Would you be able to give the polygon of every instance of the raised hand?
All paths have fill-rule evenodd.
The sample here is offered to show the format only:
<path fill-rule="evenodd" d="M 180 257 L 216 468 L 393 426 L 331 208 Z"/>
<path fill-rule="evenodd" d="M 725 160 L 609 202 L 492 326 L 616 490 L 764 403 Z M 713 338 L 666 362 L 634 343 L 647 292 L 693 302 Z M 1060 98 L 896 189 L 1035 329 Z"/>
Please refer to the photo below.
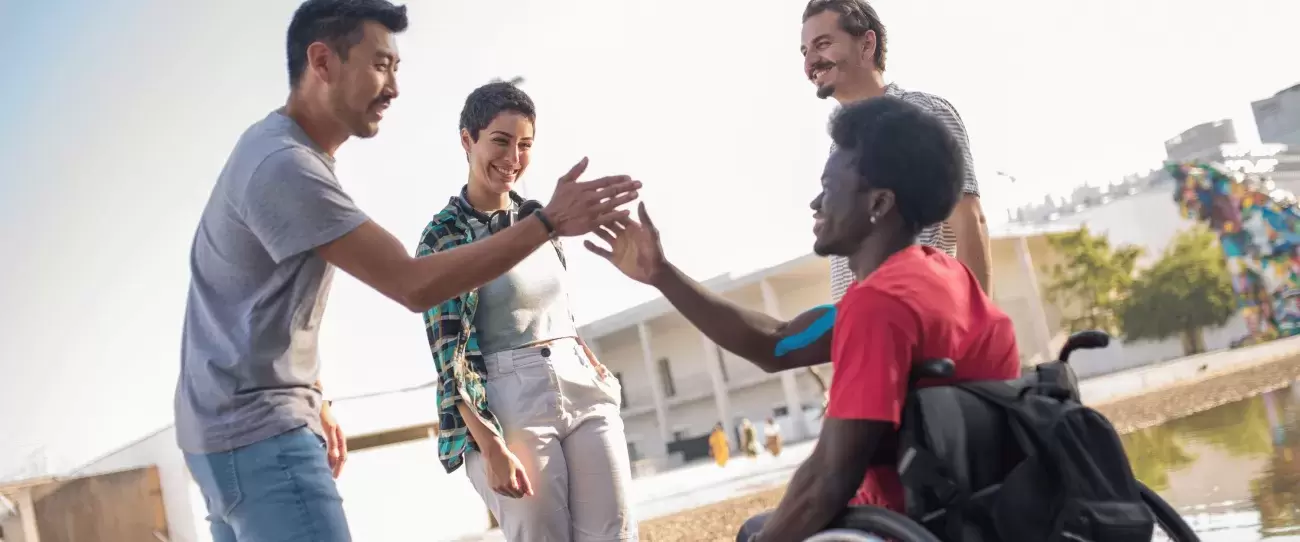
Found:
<path fill-rule="evenodd" d="M 587 168 L 588 158 L 583 158 L 567 173 L 558 180 L 553 196 L 542 212 L 551 222 L 557 236 L 579 236 L 591 232 L 599 226 L 610 224 L 621 218 L 626 218 L 629 213 L 616 208 L 636 199 L 641 183 L 625 175 L 611 176 L 584 182 L 576 181 Z"/>
<path fill-rule="evenodd" d="M 647 213 L 644 203 L 640 203 L 638 207 L 639 223 L 626 217 L 618 217 L 611 223 L 595 229 L 594 233 L 609 245 L 608 250 L 590 241 L 584 241 L 584 246 L 590 251 L 600 256 L 613 264 L 628 277 L 639 282 L 652 285 L 668 270 L 669 265 L 664 256 L 658 231 Z"/>

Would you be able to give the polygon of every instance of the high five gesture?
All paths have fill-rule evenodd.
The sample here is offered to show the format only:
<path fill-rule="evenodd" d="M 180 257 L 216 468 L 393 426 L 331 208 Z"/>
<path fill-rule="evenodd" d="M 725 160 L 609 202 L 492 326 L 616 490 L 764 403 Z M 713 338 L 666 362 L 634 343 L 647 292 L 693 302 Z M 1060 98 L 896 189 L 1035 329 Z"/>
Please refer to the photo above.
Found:
<path fill-rule="evenodd" d="M 653 285 L 658 278 L 662 277 L 668 265 L 663 253 L 659 233 L 648 214 L 643 202 L 638 205 L 639 224 L 625 216 L 616 218 L 609 223 L 595 229 L 594 233 L 608 244 L 610 248 L 605 249 L 590 241 L 584 241 L 584 246 L 590 251 L 600 256 L 613 264 L 628 277 L 644 284 Z"/>
<path fill-rule="evenodd" d="M 580 182 L 576 181 L 587 168 L 588 159 L 584 157 L 559 179 L 551 200 L 541 211 L 554 227 L 553 234 L 559 236 L 579 236 L 593 231 L 597 226 L 614 224 L 617 220 L 626 219 L 629 213 L 617 208 L 636 199 L 641 183 L 625 175 L 609 176 L 590 181 Z"/>

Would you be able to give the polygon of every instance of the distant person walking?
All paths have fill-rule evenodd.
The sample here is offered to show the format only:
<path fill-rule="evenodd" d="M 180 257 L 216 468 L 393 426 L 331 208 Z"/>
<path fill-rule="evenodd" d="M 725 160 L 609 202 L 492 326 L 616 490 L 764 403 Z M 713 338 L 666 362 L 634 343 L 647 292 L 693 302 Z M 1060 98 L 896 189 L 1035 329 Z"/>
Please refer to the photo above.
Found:
<path fill-rule="evenodd" d="M 318 332 L 335 266 L 408 309 L 420 312 L 498 277 L 557 235 L 575 236 L 624 215 L 614 208 L 634 199 L 638 184 L 623 176 L 578 184 L 585 160 L 561 179 L 548 205 L 512 229 L 479 244 L 413 259 L 404 246 L 355 205 L 334 174 L 334 154 L 350 137 L 374 137 L 387 108 L 398 95 L 396 36 L 409 25 L 405 9 L 384 0 L 311 0 L 300 5 L 289 24 L 286 51 L 290 92 L 286 103 L 249 127 L 236 143 L 216 181 L 193 238 L 189 264 L 191 272 L 182 338 L 180 369 L 174 403 L 178 444 L 205 500 L 213 541 L 338 542 L 352 540 L 335 482 L 347 458 L 346 439 L 332 415 L 319 379 Z"/>
<path fill-rule="evenodd" d="M 782 438 L 780 432 L 780 428 L 773 417 L 768 417 L 764 426 L 763 431 L 767 450 L 774 456 L 780 456 L 782 445 Z"/>
<path fill-rule="evenodd" d="M 729 442 L 722 424 L 718 423 L 714 428 L 709 437 L 708 442 L 711 456 L 719 467 L 724 467 L 728 461 L 729 457 Z"/>
<path fill-rule="evenodd" d="M 746 456 L 753 458 L 759 456 L 759 449 L 757 431 L 752 422 L 746 418 L 742 418 L 740 425 L 741 439 L 741 447 Z"/>

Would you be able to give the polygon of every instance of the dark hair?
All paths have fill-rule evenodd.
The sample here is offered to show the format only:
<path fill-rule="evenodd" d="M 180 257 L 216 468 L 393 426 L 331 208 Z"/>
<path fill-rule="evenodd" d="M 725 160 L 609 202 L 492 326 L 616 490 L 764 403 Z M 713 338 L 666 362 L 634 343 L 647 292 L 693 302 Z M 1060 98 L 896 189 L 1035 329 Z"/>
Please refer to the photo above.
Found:
<path fill-rule="evenodd" d="M 852 36 L 861 37 L 869 30 L 874 32 L 876 36 L 876 46 L 873 59 L 875 65 L 881 72 L 885 70 L 887 44 L 886 29 L 873 7 L 864 0 L 809 0 L 803 15 L 802 22 L 823 12 L 830 11 L 838 14 L 841 29 Z"/>
<path fill-rule="evenodd" d="M 287 61 L 290 86 L 296 87 L 306 69 L 307 60 L 306 55 L 308 46 L 315 42 L 323 42 L 343 60 L 347 60 L 349 50 L 361 40 L 363 23 L 370 21 L 378 22 L 394 33 L 404 32 L 408 25 L 406 7 L 395 5 L 385 0 L 308 0 L 298 7 L 290 23 L 287 35 Z"/>
<path fill-rule="evenodd" d="M 472 140 L 477 142 L 481 130 L 485 129 L 497 115 L 504 111 L 516 112 L 528 118 L 531 122 L 535 123 L 536 113 L 532 99 L 512 82 L 497 80 L 479 87 L 470 93 L 466 100 L 460 116 L 459 128 L 468 131 Z"/>
<path fill-rule="evenodd" d="M 839 110 L 831 121 L 830 136 L 838 148 L 855 154 L 855 169 L 864 187 L 886 189 L 894 193 L 896 207 L 906 227 L 915 232 L 946 219 L 951 213 L 960 197 L 967 166 L 959 143 L 945 125 L 936 117 L 916 106 L 896 97 L 883 96 L 854 103 Z"/>

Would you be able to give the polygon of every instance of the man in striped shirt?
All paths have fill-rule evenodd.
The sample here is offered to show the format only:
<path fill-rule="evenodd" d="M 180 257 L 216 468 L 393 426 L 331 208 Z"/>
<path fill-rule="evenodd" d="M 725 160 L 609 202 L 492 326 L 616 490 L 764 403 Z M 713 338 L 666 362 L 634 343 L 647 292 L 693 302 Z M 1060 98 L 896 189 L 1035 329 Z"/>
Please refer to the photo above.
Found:
<path fill-rule="evenodd" d="M 967 164 L 962 197 L 949 218 L 921 232 L 918 243 L 938 248 L 955 257 L 972 271 L 984 291 L 988 293 L 991 276 L 988 236 L 966 130 L 955 108 L 947 100 L 928 93 L 906 90 L 893 83 L 885 84 L 883 75 L 886 58 L 886 30 L 872 6 L 863 0 L 811 0 L 807 5 L 803 17 L 801 52 L 804 58 L 804 73 L 816 87 L 819 99 L 833 98 L 843 105 L 882 95 L 894 96 L 916 105 L 940 119 L 958 141 Z M 832 256 L 832 301 L 839 301 L 853 279 L 846 258 Z"/>

